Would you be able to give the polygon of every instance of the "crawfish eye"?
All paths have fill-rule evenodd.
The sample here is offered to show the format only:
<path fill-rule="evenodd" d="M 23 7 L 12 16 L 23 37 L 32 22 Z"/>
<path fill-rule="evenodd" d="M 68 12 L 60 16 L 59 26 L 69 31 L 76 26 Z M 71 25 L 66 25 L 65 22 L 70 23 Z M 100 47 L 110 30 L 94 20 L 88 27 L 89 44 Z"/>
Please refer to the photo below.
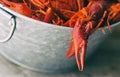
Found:
<path fill-rule="evenodd" d="M 93 14 L 92 19 L 96 19 L 96 17 L 98 16 L 94 15 Z"/>

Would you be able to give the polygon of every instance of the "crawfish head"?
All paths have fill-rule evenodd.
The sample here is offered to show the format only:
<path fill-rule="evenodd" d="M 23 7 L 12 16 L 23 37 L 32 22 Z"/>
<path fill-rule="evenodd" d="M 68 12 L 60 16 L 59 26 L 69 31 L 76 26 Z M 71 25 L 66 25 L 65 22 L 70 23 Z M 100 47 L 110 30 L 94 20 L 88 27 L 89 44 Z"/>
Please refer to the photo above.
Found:
<path fill-rule="evenodd" d="M 103 5 L 104 7 L 105 2 L 101 0 L 102 1 L 90 1 L 88 5 L 87 4 L 87 9 L 90 16 L 94 18 L 92 19 L 96 19 L 94 20 L 99 19 L 100 19 L 100 18 L 102 15 L 104 11 Z"/>

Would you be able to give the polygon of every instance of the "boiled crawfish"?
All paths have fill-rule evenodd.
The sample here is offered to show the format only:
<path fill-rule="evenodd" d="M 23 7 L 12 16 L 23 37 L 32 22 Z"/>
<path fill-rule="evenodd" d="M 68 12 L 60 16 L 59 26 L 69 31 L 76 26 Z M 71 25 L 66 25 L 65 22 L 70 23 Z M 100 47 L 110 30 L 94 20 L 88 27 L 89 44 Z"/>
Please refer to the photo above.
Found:
<path fill-rule="evenodd" d="M 75 55 L 76 60 L 79 70 L 83 71 L 84 67 L 84 63 L 86 51 L 87 44 L 87 40 L 91 32 L 92 29 L 94 32 L 94 28 L 96 31 L 96 27 L 98 29 L 103 21 L 106 15 L 106 11 L 104 10 L 105 8 L 105 1 L 101 0 L 102 1 L 90 1 L 88 5 L 86 5 L 88 6 L 84 8 L 79 11 L 74 15 L 73 15 L 69 21 L 69 24 L 72 28 L 73 26 L 72 37 L 72 41 L 69 49 L 67 53 L 67 57 L 69 58 Z M 97 26 L 95 25 L 98 24 Z"/>
<path fill-rule="evenodd" d="M 110 24 L 115 22 L 120 21 L 120 9 L 117 8 L 120 8 L 120 0 L 116 0 L 112 1 L 108 0 L 1 0 L 0 3 L 1 3 L 7 6 L 11 9 L 24 15 L 32 18 L 38 20 L 50 23 L 64 26 L 68 26 L 72 28 L 73 28 L 72 34 L 72 38 L 70 46 L 67 53 L 67 57 L 70 58 L 75 55 L 76 61 L 78 66 L 78 70 L 83 71 L 84 67 L 84 63 L 85 59 L 86 49 L 89 36 L 91 34 L 97 30 L 100 27 L 105 24 L 109 25 L 108 26 L 108 28 L 111 32 Z"/>
<path fill-rule="evenodd" d="M 71 17 L 75 12 L 76 11 L 77 11 L 82 8 L 84 4 L 83 5 L 84 1 L 85 0 L 30 0 L 29 2 L 35 6 L 37 9 L 38 7 L 38 11 L 39 9 L 41 14 L 41 9 L 42 11 L 46 11 L 47 12 L 43 12 L 45 13 L 45 20 L 41 20 L 47 22 L 48 22 L 59 25 L 63 25 L 63 23 Z M 46 10 L 46 9 L 50 9 L 47 11 Z"/>
<path fill-rule="evenodd" d="M 32 17 L 32 10 L 26 5 L 21 1 L 18 0 L 18 2 L 15 0 L 14 1 L 16 2 L 12 2 L 12 0 L 2 0 L 2 3 L 7 6 L 11 9 L 19 13 L 29 17 Z M 18 7 L 19 7 L 19 8 L 18 9 Z"/>
<path fill-rule="evenodd" d="M 47 17 L 50 16 L 50 17 L 54 19 L 55 18 L 59 19 L 58 20 L 57 24 L 59 22 L 63 22 L 64 20 L 64 22 L 69 19 L 70 19 L 70 18 L 75 12 L 76 11 L 81 10 L 79 9 L 83 8 L 84 4 L 84 0 L 30 0 L 30 2 L 35 6 L 40 8 L 38 9 L 43 9 L 50 8 L 53 10 L 48 12 L 50 13 L 49 14 L 52 14 L 50 12 L 53 12 L 54 10 L 54 14 L 51 15 L 54 17 L 52 17 L 49 15 Z M 51 20 L 54 21 L 51 23 L 55 22 L 55 20 Z M 63 24 L 58 24 L 61 25 Z M 61 19 L 63 20 L 60 20 Z"/>
<path fill-rule="evenodd" d="M 108 22 L 114 23 L 118 21 L 120 21 L 120 9 L 117 8 L 120 8 L 120 1 L 119 3 L 115 3 L 110 6 L 108 12 L 109 10 L 108 18 Z"/>

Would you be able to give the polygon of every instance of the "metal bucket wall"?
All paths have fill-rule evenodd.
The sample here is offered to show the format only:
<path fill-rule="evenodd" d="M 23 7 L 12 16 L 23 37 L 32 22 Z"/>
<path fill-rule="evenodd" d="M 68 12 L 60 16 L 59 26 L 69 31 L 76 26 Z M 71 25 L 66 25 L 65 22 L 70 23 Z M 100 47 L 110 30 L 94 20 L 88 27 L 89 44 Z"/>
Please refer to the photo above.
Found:
<path fill-rule="evenodd" d="M 13 62 L 24 67 L 37 71 L 44 72 L 60 72 L 67 71 L 73 68 L 76 64 L 75 58 L 71 58 L 71 59 L 66 58 L 66 53 L 69 47 L 71 39 L 71 33 L 72 29 L 67 27 L 56 26 L 54 25 L 38 21 L 31 19 L 16 13 L 4 7 L 1 7 L 11 13 L 15 16 L 15 23 L 16 27 L 13 36 L 8 41 L 1 43 L 0 44 L 0 53 Z M 107 29 L 108 28 L 105 28 L 106 32 L 105 36 L 101 31 L 100 29 L 98 30 L 93 34 L 89 37 L 87 49 L 87 59 L 94 51 L 104 40 L 110 33 Z M 7 25 L 9 18 L 7 21 L 6 18 L 0 18 L 0 30 L 1 34 L 0 35 L 0 39 L 4 39 L 9 33 L 11 29 L 11 26 Z M 113 25 L 112 29 L 114 28 L 119 24 L 114 24 L 116 25 Z"/>

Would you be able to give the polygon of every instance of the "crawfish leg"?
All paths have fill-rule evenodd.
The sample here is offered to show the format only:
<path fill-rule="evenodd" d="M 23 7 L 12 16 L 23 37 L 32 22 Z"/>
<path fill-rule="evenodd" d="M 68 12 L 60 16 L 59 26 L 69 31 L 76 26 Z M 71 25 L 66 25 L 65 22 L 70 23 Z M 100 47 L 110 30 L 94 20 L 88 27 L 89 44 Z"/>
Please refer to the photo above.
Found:
<path fill-rule="evenodd" d="M 84 6 L 84 0 L 77 0 L 78 6 L 78 10 L 81 10 Z"/>
<path fill-rule="evenodd" d="M 99 27 L 100 27 L 103 22 L 105 17 L 106 17 L 107 13 L 107 11 L 104 11 L 102 18 L 100 20 L 97 25 L 92 31 L 93 34 Z M 108 28 L 110 32 L 111 30 L 110 25 L 108 25 Z"/>
<path fill-rule="evenodd" d="M 45 22 L 49 22 L 51 18 L 53 13 L 52 8 L 48 8 L 47 12 L 46 13 L 45 17 L 43 21 Z"/>

